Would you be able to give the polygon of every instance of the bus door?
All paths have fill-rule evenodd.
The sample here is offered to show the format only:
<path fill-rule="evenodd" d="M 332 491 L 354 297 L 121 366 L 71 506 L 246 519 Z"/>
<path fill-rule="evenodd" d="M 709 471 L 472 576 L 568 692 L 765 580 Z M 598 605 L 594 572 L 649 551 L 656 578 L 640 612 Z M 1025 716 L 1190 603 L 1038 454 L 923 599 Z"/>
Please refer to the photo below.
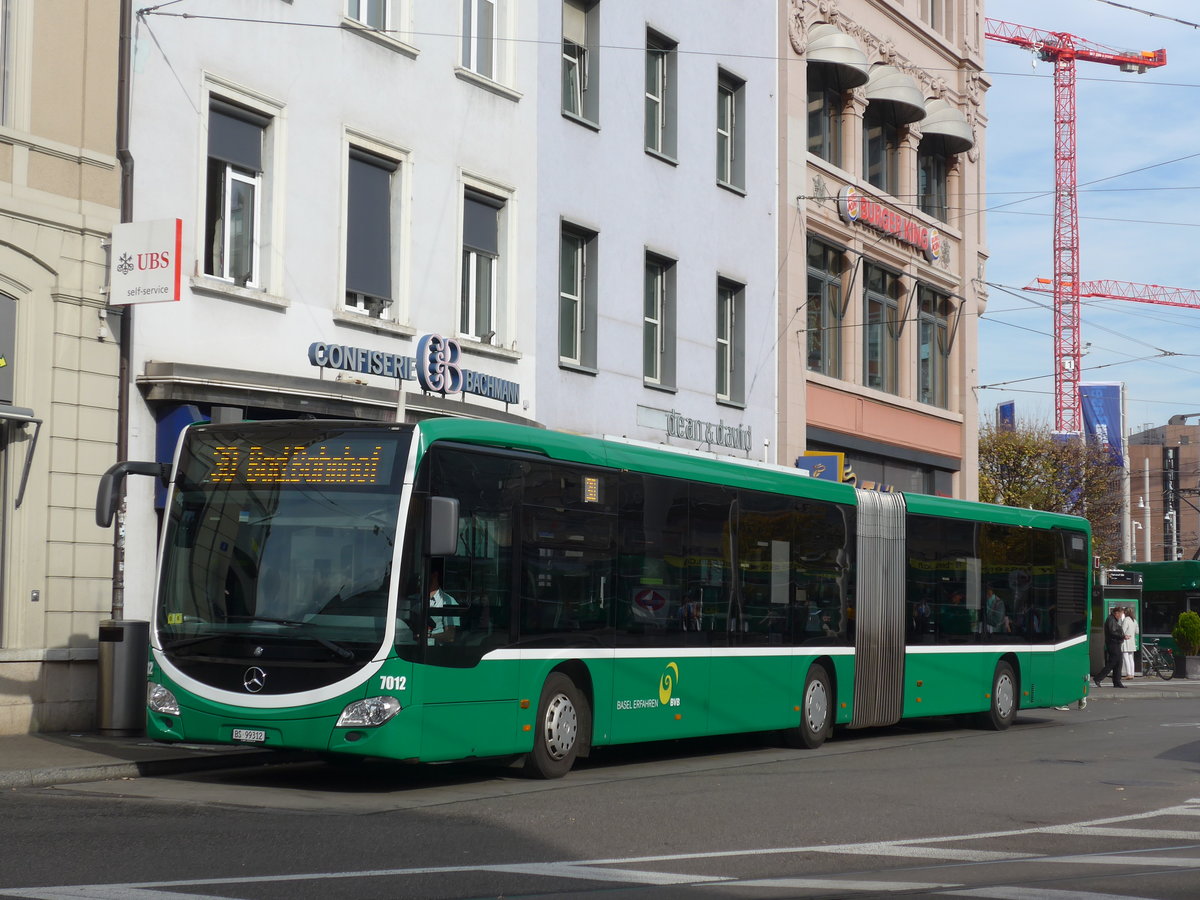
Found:
<path fill-rule="evenodd" d="M 890 725 L 900 720 L 902 714 L 905 653 L 906 508 L 903 494 L 858 490 L 858 533 L 855 601 L 855 672 L 852 728 Z"/>
<path fill-rule="evenodd" d="M 513 641 L 512 599 L 516 567 L 513 538 L 515 517 L 526 463 L 512 456 L 495 455 L 466 448 L 434 445 L 424 462 L 419 484 L 431 495 L 458 500 L 458 542 L 455 554 L 430 558 L 424 552 L 424 530 L 417 527 L 411 558 L 413 569 L 408 586 L 414 608 L 420 610 L 412 624 L 419 644 L 413 686 L 422 705 L 422 758 L 439 759 L 516 753 L 522 743 L 518 726 L 518 663 L 506 649 Z"/>

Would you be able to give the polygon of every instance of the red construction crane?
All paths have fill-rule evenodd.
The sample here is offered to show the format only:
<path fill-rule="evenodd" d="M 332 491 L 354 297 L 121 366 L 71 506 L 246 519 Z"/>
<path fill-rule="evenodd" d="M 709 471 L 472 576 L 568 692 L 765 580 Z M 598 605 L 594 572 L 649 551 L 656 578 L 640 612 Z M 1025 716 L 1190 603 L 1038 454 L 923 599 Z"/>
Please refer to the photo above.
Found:
<path fill-rule="evenodd" d="M 1083 298 L 1101 298 L 1127 300 L 1152 304 L 1200 309 L 1200 290 L 1134 283 L 1104 279 L 1085 281 L 1078 283 L 1078 297 Z M 1038 278 L 1022 289 L 1034 292 L 1053 293 L 1053 279 Z"/>
<path fill-rule="evenodd" d="M 1055 399 L 1056 431 L 1077 432 L 1082 431 L 1078 395 L 1080 348 L 1079 237 L 1077 192 L 1075 74 L 1075 60 L 1119 66 L 1123 71 L 1140 73 L 1166 64 L 1166 50 L 1148 51 L 1121 50 L 1099 45 L 1065 32 L 1048 32 L 989 18 L 985 20 L 986 38 L 1021 46 L 1034 52 L 1042 59 L 1054 63 L 1055 115 L 1055 202 L 1053 248 L 1053 301 L 1055 356 Z"/>

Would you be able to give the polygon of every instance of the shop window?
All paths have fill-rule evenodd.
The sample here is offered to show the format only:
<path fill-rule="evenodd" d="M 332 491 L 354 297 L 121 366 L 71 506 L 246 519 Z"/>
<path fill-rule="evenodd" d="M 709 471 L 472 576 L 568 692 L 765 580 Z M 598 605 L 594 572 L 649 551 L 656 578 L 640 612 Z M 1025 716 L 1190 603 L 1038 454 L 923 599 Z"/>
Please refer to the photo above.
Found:
<path fill-rule="evenodd" d="M 835 378 L 841 378 L 841 353 L 842 285 L 843 255 L 841 251 L 815 240 L 809 239 L 808 247 L 806 317 L 806 348 L 808 369 Z"/>
<path fill-rule="evenodd" d="M 950 302 L 949 298 L 922 284 L 918 289 L 918 347 L 917 398 L 919 402 L 946 408 L 948 400 L 948 359 L 950 351 L 948 325 Z"/>
<path fill-rule="evenodd" d="M 808 152 L 836 166 L 843 166 L 842 132 L 845 98 L 828 66 L 813 66 L 808 67 L 807 86 Z"/>
<path fill-rule="evenodd" d="M 886 109 L 887 104 L 873 103 L 868 106 L 863 123 L 863 138 L 864 178 L 874 187 L 887 193 L 896 194 L 899 186 L 900 127 L 889 118 Z"/>
<path fill-rule="evenodd" d="M 899 317 L 900 281 L 895 274 L 877 266 L 867 265 L 864 294 L 864 383 L 867 387 L 894 394 L 898 391 L 898 363 L 900 326 Z"/>

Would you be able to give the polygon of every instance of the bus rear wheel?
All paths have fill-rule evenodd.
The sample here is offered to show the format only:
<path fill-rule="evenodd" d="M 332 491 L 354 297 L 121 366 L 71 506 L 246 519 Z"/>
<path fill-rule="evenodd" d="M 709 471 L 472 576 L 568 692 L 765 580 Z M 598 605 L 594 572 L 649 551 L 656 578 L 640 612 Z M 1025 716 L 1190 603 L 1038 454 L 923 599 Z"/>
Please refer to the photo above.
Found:
<path fill-rule="evenodd" d="M 789 746 L 801 748 L 815 749 L 821 746 L 829 736 L 832 730 L 833 718 L 833 698 L 828 674 L 822 665 L 811 665 L 806 678 L 801 705 L 799 726 L 785 731 L 784 738 Z"/>
<path fill-rule="evenodd" d="M 548 677 L 543 688 L 534 727 L 534 742 L 532 751 L 525 758 L 524 771 L 527 776 L 544 779 L 560 778 L 570 771 L 577 757 L 581 744 L 582 729 L 586 727 L 587 705 L 573 681 L 561 672 L 553 672 Z"/>
<path fill-rule="evenodd" d="M 999 731 L 1007 729 L 1015 718 L 1018 702 L 1018 684 L 1014 670 L 1008 662 L 999 661 L 994 672 L 989 711 L 980 715 L 980 724 L 984 727 Z"/>

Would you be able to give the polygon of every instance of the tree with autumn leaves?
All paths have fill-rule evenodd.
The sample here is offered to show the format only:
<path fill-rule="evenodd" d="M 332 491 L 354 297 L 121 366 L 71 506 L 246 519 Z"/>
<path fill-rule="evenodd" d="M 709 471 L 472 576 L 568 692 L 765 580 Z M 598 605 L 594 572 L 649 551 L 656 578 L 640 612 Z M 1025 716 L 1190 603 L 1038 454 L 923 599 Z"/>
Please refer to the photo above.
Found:
<path fill-rule="evenodd" d="M 981 429 L 979 443 L 979 489 L 980 501 L 1083 516 L 1091 522 L 1093 533 L 1093 552 L 1105 564 L 1119 561 L 1122 552 L 1120 528 L 1122 505 L 1123 468 L 1115 464 L 1108 448 L 1097 442 L 1080 439 L 1059 439 L 1046 427 L 1029 427 L 1007 430 L 988 425 Z"/>

